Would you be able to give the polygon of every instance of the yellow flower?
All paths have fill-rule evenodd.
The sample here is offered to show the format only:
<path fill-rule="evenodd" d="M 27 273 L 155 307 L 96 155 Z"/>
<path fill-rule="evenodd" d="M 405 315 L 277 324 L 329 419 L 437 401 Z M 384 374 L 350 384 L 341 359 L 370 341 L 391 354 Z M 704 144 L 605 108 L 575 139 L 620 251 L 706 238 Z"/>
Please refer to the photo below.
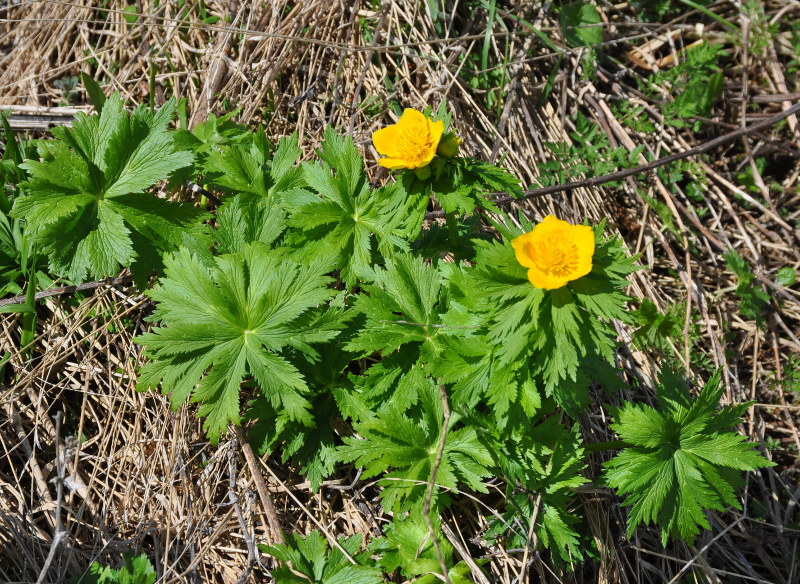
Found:
<path fill-rule="evenodd" d="M 586 275 L 592 270 L 592 259 L 595 248 L 595 239 L 592 227 L 581 225 L 573 225 L 549 215 L 530 232 L 513 239 L 511 243 L 515 251 L 516 258 L 520 264 L 528 269 L 528 278 L 535 287 L 545 289 L 554 289 L 561 288 L 569 282 Z"/>
<path fill-rule="evenodd" d="M 442 121 L 433 122 L 420 112 L 413 109 L 406 108 L 397 124 L 376 131 L 373 135 L 373 143 L 378 153 L 386 157 L 379 160 L 380 165 L 390 169 L 399 169 L 403 168 L 414 169 L 426 166 L 431 162 L 435 154 L 445 126 Z"/>

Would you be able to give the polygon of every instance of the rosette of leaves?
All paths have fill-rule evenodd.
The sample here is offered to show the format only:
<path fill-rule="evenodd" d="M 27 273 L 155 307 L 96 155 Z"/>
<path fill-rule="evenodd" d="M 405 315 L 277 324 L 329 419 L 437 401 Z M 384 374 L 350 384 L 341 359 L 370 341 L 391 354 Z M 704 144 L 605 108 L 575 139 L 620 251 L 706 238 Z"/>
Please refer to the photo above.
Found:
<path fill-rule="evenodd" d="M 626 445 L 625 449 L 605 464 L 605 477 L 608 484 L 627 496 L 623 505 L 631 507 L 628 523 L 628 537 L 639 524 L 653 522 L 659 527 L 664 546 L 670 537 L 678 537 L 691 545 L 701 528 L 710 528 L 705 515 L 707 509 L 722 511 L 729 506 L 742 509 L 734 490 L 743 484 L 741 472 L 775 465 L 753 449 L 753 445 L 731 427 L 741 422 L 741 417 L 753 402 L 729 405 L 717 410 L 724 388 L 718 370 L 693 399 L 683 378 L 667 367 L 661 373 L 657 389 L 658 406 L 654 408 L 643 404 L 626 403 L 615 411 L 613 428 Z"/>
<path fill-rule="evenodd" d="M 521 228 L 495 224 L 503 241 L 477 241 L 476 268 L 465 271 L 461 284 L 461 296 L 478 294 L 482 296 L 481 308 L 487 323 L 486 343 L 493 348 L 497 372 L 509 367 L 524 370 L 523 376 L 542 386 L 547 396 L 552 396 L 572 415 L 587 405 L 589 381 L 595 380 L 612 389 L 618 385 L 613 366 L 616 333 L 611 323 L 611 318 L 626 322 L 631 318 L 626 308 L 628 298 L 623 292 L 629 274 L 637 269 L 634 265 L 635 258 L 627 257 L 619 238 L 604 238 L 604 222 L 595 227 L 595 249 L 590 273 L 557 289 L 545 290 L 531 285 L 526 270 L 517 260 L 510 240 L 532 229 L 532 222 L 520 215 Z"/>
<path fill-rule="evenodd" d="M 275 409 L 284 412 L 289 419 L 312 425 L 307 383 L 290 356 L 293 349 L 300 352 L 313 361 L 319 356 L 314 344 L 327 342 L 338 334 L 343 320 L 343 308 L 329 305 L 336 292 L 328 287 L 331 282 L 328 258 L 319 258 L 308 266 L 288 260 L 285 248 L 273 249 L 260 242 L 246 243 L 240 252 L 223 254 L 217 257 L 195 254 L 184 248 L 165 257 L 165 276 L 149 294 L 157 305 L 150 320 L 161 325 L 138 337 L 137 342 L 146 346 L 145 355 L 150 359 L 139 375 L 138 389 L 162 387 L 176 409 L 188 399 L 200 403 L 199 414 L 205 418 L 204 427 L 213 443 L 217 441 L 229 422 L 238 423 L 240 418 L 240 391 L 243 380 L 250 380 Z"/>
<path fill-rule="evenodd" d="M 175 110 L 175 102 L 173 98 L 154 114 L 140 104 L 130 115 L 124 111 L 122 98 L 115 94 L 105 100 L 99 117 L 78 113 L 72 128 L 61 126 L 51 129 L 55 139 L 38 141 L 39 161 L 30 160 L 20 165 L 28 173 L 28 180 L 19 185 L 27 194 L 16 199 L 11 214 L 26 221 L 26 232 L 48 257 L 52 271 L 75 282 L 115 275 L 122 266 L 129 266 L 138 284 L 143 287 L 152 271 L 161 265 L 161 254 L 183 246 L 198 249 L 208 245 L 203 221 L 208 216 L 197 208 L 159 198 L 146 191 L 175 171 L 192 163 L 192 152 L 178 150 L 174 142 L 174 132 L 168 129 Z"/>

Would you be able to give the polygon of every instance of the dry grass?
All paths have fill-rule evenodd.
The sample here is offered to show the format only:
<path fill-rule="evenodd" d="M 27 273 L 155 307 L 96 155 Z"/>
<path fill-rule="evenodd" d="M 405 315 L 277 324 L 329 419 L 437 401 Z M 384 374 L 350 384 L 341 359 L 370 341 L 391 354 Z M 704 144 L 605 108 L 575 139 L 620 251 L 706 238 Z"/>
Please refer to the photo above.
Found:
<path fill-rule="evenodd" d="M 362 147 L 371 173 L 379 179 L 371 132 L 396 119 L 391 104 L 421 108 L 447 99 L 468 152 L 487 159 L 500 158 L 528 185 L 543 173 L 541 162 L 554 159 L 544 142 L 570 142 L 578 110 L 598 125 L 612 144 L 662 157 L 781 109 L 798 99 L 799 83 L 783 74 L 790 50 L 788 22 L 800 16 L 800 6 L 793 0 L 772 0 L 765 9 L 778 28 L 756 54 L 717 24 L 707 24 L 704 35 L 729 49 L 724 98 L 700 133 L 662 125 L 661 104 L 641 94 L 635 81 L 656 63 L 667 69 L 697 37 L 697 22 L 714 22 L 694 11 L 664 25 L 642 23 L 628 6 L 601 3 L 607 52 L 627 68 L 601 61 L 595 76 L 583 76 L 583 51 L 564 49 L 561 59 L 509 13 L 523 17 L 563 48 L 557 15 L 532 2 L 501 2 L 488 38 L 487 12 L 458 1 L 452 17 L 434 20 L 426 2 L 326 0 L 247 2 L 136 2 L 140 16 L 133 24 L 125 19 L 126 0 L 0 3 L 0 105 L 29 114 L 32 106 L 56 106 L 67 97 L 56 81 L 86 71 L 130 100 L 147 100 L 154 66 L 158 101 L 168 94 L 186 98 L 194 121 L 239 106 L 239 122 L 263 125 L 275 138 L 298 130 L 302 149 L 310 155 L 327 123 L 348 130 Z M 797 120 L 791 117 L 784 126 L 720 148 L 697 166 L 706 174 L 699 201 L 653 174 L 614 187 L 576 191 L 526 203 L 525 210 L 537 218 L 551 212 L 574 221 L 608 219 L 647 268 L 634 274 L 629 294 L 650 299 L 661 308 L 688 301 L 696 317 L 691 334 L 673 347 L 673 358 L 694 363 L 696 373 L 706 376 L 710 367 L 723 367 L 728 401 L 756 400 L 742 429 L 763 443 L 769 437 L 776 468 L 748 476 L 745 511 L 709 515 L 712 526 L 692 548 L 679 543 L 662 548 L 656 530 L 641 528 L 630 542 L 624 538 L 625 513 L 607 489 L 582 490 L 578 499 L 600 554 L 570 573 L 552 567 L 548 555 L 488 546 L 479 538 L 503 490 L 477 501 L 464 496 L 443 518 L 460 554 L 490 559 L 485 567 L 489 581 L 516 583 L 527 557 L 533 582 L 798 582 L 798 400 L 783 381 L 800 352 L 800 294 L 796 288 L 768 287 L 773 299 L 764 330 L 739 315 L 721 252 L 735 246 L 767 283 L 782 266 L 800 267 Z M 123 550 L 144 550 L 153 558 L 162 582 L 269 581 L 269 557 L 250 558 L 248 543 L 267 541 L 266 519 L 233 435 L 218 447 L 209 446 L 190 407 L 173 412 L 162 396 L 134 392 L 139 351 L 131 339 L 146 327 L 147 301 L 132 288 L 104 288 L 77 298 L 55 297 L 42 302 L 33 361 L 25 363 L 18 352 L 20 316 L 2 315 L 0 344 L 13 354 L 0 397 L 0 579 L 12 582 L 60 582 L 96 561 L 118 565 Z M 304 532 L 318 524 L 335 534 L 378 534 L 387 515 L 376 505 L 374 484 L 362 481 L 343 491 L 328 483 L 316 495 L 298 473 L 273 457 L 261 463 L 285 530 Z M 659 359 L 629 343 L 631 328 L 621 327 L 620 363 L 632 388 L 623 398 L 646 398 Z M 460 56 L 481 53 L 486 37 L 490 66 L 506 63 L 500 106 L 486 107 L 486 90 L 468 85 Z M 636 132 L 619 120 L 612 105 L 624 97 L 645 107 L 640 116 L 655 125 L 655 133 Z M 598 441 L 611 439 L 607 414 L 597 404 L 580 420 L 587 438 Z M 664 204 L 677 228 L 670 233 L 639 191 Z M 717 3 L 714 12 L 747 27 L 734 4 Z M 735 175 L 750 167 L 758 193 L 744 192 Z M 58 458 L 72 479 L 58 500 Z M 59 526 L 67 532 L 42 573 Z M 201 7 L 224 18 L 211 25 L 201 21 Z M 762 176 L 752 161 L 767 156 L 769 176 Z M 588 474 L 597 476 L 603 455 L 595 455 Z M 349 485 L 354 476 L 345 472 L 334 483 Z M 762 106 L 758 112 L 741 107 L 744 99 Z M 64 412 L 59 435 L 53 417 Z"/>

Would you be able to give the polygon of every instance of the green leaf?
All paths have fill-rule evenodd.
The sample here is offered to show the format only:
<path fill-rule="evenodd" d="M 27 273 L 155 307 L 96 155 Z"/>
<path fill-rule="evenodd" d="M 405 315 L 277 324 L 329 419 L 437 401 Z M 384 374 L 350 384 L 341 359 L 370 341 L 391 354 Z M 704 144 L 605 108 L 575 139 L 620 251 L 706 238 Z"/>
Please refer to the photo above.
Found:
<path fill-rule="evenodd" d="M 370 551 L 380 556 L 378 563 L 388 575 L 400 568 L 402 575 L 409 579 L 417 577 L 414 582 L 432 583 L 441 581 L 432 574 L 441 574 L 441 563 L 426 520 L 418 509 L 405 516 L 398 514 L 385 529 L 386 536 L 372 541 L 369 546 Z M 464 581 L 460 566 L 459 571 L 454 573 L 452 545 L 440 534 L 439 520 L 434 516 L 432 522 L 439 549 L 451 577 L 451 582 Z"/>
<path fill-rule="evenodd" d="M 306 359 L 301 353 L 294 361 L 307 383 L 310 395 L 312 423 L 308 425 L 290 418 L 285 408 L 276 408 L 267 398 L 259 398 L 252 403 L 246 414 L 247 418 L 256 421 L 250 433 L 261 454 L 275 451 L 279 444 L 283 462 L 290 460 L 308 479 L 314 491 L 318 490 L 322 481 L 332 474 L 336 467 L 335 447 L 337 443 L 335 428 L 340 417 L 339 408 L 345 416 L 350 410 L 347 406 L 358 402 L 352 383 L 345 372 L 352 356 L 335 345 L 329 343 L 320 347 L 320 356 L 318 360 Z M 342 407 L 343 400 L 347 404 Z"/>
<path fill-rule="evenodd" d="M 297 132 L 281 139 L 271 160 L 270 155 L 272 147 L 260 129 L 249 143 L 239 142 L 221 143 L 219 148 L 211 148 L 203 163 L 203 169 L 210 187 L 225 192 L 250 194 L 264 197 L 272 204 L 280 200 L 285 192 L 289 192 L 306 186 L 302 170 L 296 163 L 301 154 L 298 144 Z"/>
<path fill-rule="evenodd" d="M 634 331 L 632 336 L 635 343 L 642 348 L 655 348 L 666 354 L 670 351 L 670 342 L 674 342 L 682 337 L 685 320 L 685 304 L 674 304 L 669 306 L 664 313 L 660 313 L 655 303 L 644 297 L 641 303 L 640 307 L 632 312 L 633 319 L 639 327 Z"/>
<path fill-rule="evenodd" d="M 510 241 L 533 227 L 511 228 L 496 223 L 504 242 L 477 242 L 476 268 L 472 276 L 473 282 L 468 293 L 482 296 L 484 309 L 489 319 L 487 341 L 495 346 L 501 366 L 525 363 L 531 374 L 542 380 L 546 395 L 553 395 L 572 416 L 588 403 L 588 385 L 590 380 L 597 379 L 597 359 L 613 365 L 616 346 L 614 330 L 609 321 L 613 318 L 626 322 L 631 318 L 626 309 L 628 298 L 622 291 L 627 285 L 627 275 L 636 269 L 635 258 L 628 257 L 619 238 L 603 238 L 604 223 L 595 227 L 595 248 L 591 272 L 559 289 L 545 290 L 533 287 L 527 277 L 527 270 L 518 263 Z"/>
<path fill-rule="evenodd" d="M 217 254 L 240 252 L 247 243 L 261 242 L 271 246 L 279 241 L 286 228 L 286 214 L 278 204 L 268 204 L 266 199 L 249 193 L 241 193 L 221 206 L 217 216 L 218 227 L 215 235 L 218 242 Z"/>
<path fill-rule="evenodd" d="M 100 112 L 103 108 L 106 99 L 103 91 L 99 84 L 89 75 L 85 72 L 81 72 L 80 76 L 89 96 L 90 100 L 96 111 Z"/>
<path fill-rule="evenodd" d="M 577 2 L 561 7 L 561 23 L 563 32 L 568 43 L 571 47 L 590 46 L 600 44 L 603 40 L 603 30 L 600 17 L 596 9 L 592 4 L 583 2 Z"/>
<path fill-rule="evenodd" d="M 770 296 L 762 290 L 760 286 L 754 282 L 755 278 L 748 263 L 743 259 L 735 249 L 731 248 L 724 256 L 727 267 L 736 275 L 738 282 L 736 293 L 740 298 L 740 311 L 743 316 L 754 319 L 759 326 L 764 326 L 763 312 L 770 300 Z"/>
<path fill-rule="evenodd" d="M 151 319 L 162 325 L 135 340 L 146 347 L 145 354 L 152 360 L 142 370 L 138 386 L 142 390 L 162 384 L 164 393 L 170 393 L 174 407 L 179 407 L 188 396 L 201 404 L 199 413 L 206 418 L 205 427 L 211 440 L 216 442 L 229 422 L 239 423 L 240 382 L 251 375 L 264 397 L 277 409 L 282 408 L 290 420 L 311 424 L 305 378 L 285 354 L 288 349 L 303 351 L 311 360 L 318 355 L 311 344 L 330 340 L 339 333 L 339 314 L 326 317 L 327 302 L 335 293 L 326 286 L 332 280 L 324 275 L 328 266 L 320 262 L 307 267 L 289 261 L 282 250 L 272 250 L 262 243 L 245 244 L 241 252 L 221 255 L 209 265 L 184 248 L 166 257 L 166 275 L 149 294 L 157 304 Z"/>
<path fill-rule="evenodd" d="M 426 265 L 422 259 L 402 253 L 393 260 L 387 260 L 385 270 L 379 269 L 369 272 L 371 283 L 362 285 L 363 292 L 356 301 L 354 308 L 366 315 L 367 321 L 356 337 L 349 345 L 349 350 L 361 354 L 366 354 L 381 351 L 387 354 L 410 342 L 433 342 L 439 331 L 436 326 L 440 321 L 436 307 L 439 299 L 440 277 L 437 269 Z"/>
<path fill-rule="evenodd" d="M 312 196 L 297 190 L 285 196 L 291 215 L 288 223 L 292 229 L 288 242 L 307 256 L 325 252 L 336 253 L 337 259 L 333 268 L 341 270 L 341 279 L 352 288 L 360 272 L 372 265 L 373 254 L 378 247 L 385 254 L 391 254 L 396 246 L 405 247 L 404 243 L 393 233 L 394 228 L 384 207 L 394 191 L 393 187 L 372 191 L 367 180 L 362 159 L 351 138 L 344 138 L 328 127 L 320 153 L 321 163 L 302 163 L 305 181 L 319 196 Z"/>
<path fill-rule="evenodd" d="M 344 446 L 339 448 L 338 459 L 364 467 L 364 477 L 382 476 L 379 484 L 384 487 L 380 495 L 386 507 L 396 512 L 422 503 L 438 451 L 444 418 L 442 404 L 434 385 L 420 392 L 420 407 L 416 408 L 415 415 L 410 417 L 395 409 L 379 413 L 376 417 L 355 424 L 356 431 L 361 438 L 344 437 Z M 453 416 L 446 439 L 442 458 L 435 484 L 452 489 L 462 482 L 478 492 L 486 492 L 481 479 L 490 475 L 491 457 L 471 427 L 454 428 L 457 416 Z"/>
<path fill-rule="evenodd" d="M 537 416 L 524 416 L 518 425 L 508 424 L 503 429 L 492 414 L 474 422 L 482 427 L 482 434 L 490 446 L 506 480 L 506 508 L 501 517 L 492 521 L 487 537 L 491 539 L 501 536 L 508 537 L 508 545 L 523 546 L 527 545 L 531 519 L 536 516 L 535 532 L 541 545 L 549 549 L 558 563 L 570 563 L 577 559 L 582 559 L 585 543 L 581 541 L 577 527 L 578 520 L 573 509 L 575 489 L 588 481 L 583 474 L 586 465 L 578 426 L 568 427 L 561 424 L 557 415 L 552 415 L 552 407 L 538 412 Z"/>
<path fill-rule="evenodd" d="M 21 185 L 28 194 L 15 200 L 12 216 L 26 220 L 26 234 L 47 254 L 52 271 L 76 282 L 115 275 L 122 266 L 130 266 L 138 283 L 143 284 L 154 269 L 159 268 L 161 252 L 174 250 L 188 238 L 204 241 L 206 228 L 201 223 L 208 216 L 191 206 L 168 202 L 143 192 L 176 170 L 192 163 L 192 153 L 176 150 L 172 132 L 166 129 L 174 113 L 174 100 L 169 100 L 154 116 L 140 105 L 130 116 L 124 112 L 122 99 L 115 93 L 105 101 L 100 115 L 90 117 L 79 113 L 72 128 L 60 127 L 52 129 L 56 140 L 39 142 L 39 154 L 43 162 L 30 160 L 20 165 L 28 172 L 29 180 Z"/>
<path fill-rule="evenodd" d="M 320 532 L 315 530 L 304 538 L 297 534 L 289 534 L 286 543 L 270 546 L 258 545 L 262 551 L 285 563 L 271 572 L 277 584 L 291 583 L 346 584 L 383 584 L 383 578 L 381 570 L 373 565 L 369 552 L 357 553 L 362 541 L 362 535 L 338 538 L 338 544 L 355 560 L 354 565 L 337 546 L 328 550 L 328 543 Z"/>
<path fill-rule="evenodd" d="M 79 577 L 71 580 L 72 584 L 154 584 L 157 579 L 157 573 L 144 552 L 138 556 L 134 556 L 133 553 L 125 553 L 124 558 L 124 565 L 118 570 L 113 569 L 109 566 L 100 566 L 99 562 L 94 562 L 86 573 Z"/>
<path fill-rule="evenodd" d="M 796 281 L 796 273 L 794 269 L 790 266 L 786 266 L 779 269 L 776 275 L 776 282 L 781 285 L 787 287 L 792 286 Z"/>
<path fill-rule="evenodd" d="M 741 421 L 739 417 L 750 404 L 741 404 L 715 412 L 723 390 L 719 371 L 705 384 L 696 398 L 692 399 L 685 384 L 674 372 L 667 368 L 662 373 L 658 388 L 659 407 L 655 409 L 645 405 L 624 404 L 615 414 L 615 423 L 611 426 L 629 446 L 605 464 L 605 478 L 608 484 L 627 496 L 624 504 L 632 507 L 627 528 L 630 537 L 638 524 L 653 522 L 660 528 L 664 545 L 670 537 L 678 536 L 691 545 L 700 529 L 709 527 L 705 514 L 706 509 L 721 511 L 728 506 L 741 508 L 734 490 L 742 481 L 738 471 L 748 471 L 775 465 L 762 457 L 745 438 L 728 428 Z"/>

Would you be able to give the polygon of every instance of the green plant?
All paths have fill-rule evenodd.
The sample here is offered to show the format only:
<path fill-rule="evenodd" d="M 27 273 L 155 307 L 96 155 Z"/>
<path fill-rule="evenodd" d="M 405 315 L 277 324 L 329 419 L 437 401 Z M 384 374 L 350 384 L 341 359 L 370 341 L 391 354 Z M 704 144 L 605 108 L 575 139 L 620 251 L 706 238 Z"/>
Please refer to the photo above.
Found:
<path fill-rule="evenodd" d="M 230 422 L 238 423 L 240 418 L 239 392 L 242 379 L 251 377 L 257 382 L 263 395 L 276 407 L 284 409 L 293 420 L 310 422 L 306 383 L 286 352 L 291 348 L 314 357 L 313 344 L 329 340 L 337 335 L 341 320 L 340 311 L 320 304 L 330 301 L 336 292 L 327 287 L 329 264 L 323 257 L 308 266 L 292 262 L 283 250 L 270 249 L 264 242 L 246 243 L 240 252 L 223 254 L 215 258 L 194 254 L 185 248 L 165 257 L 165 276 L 149 294 L 158 304 L 150 319 L 163 325 L 137 338 L 147 349 L 146 354 L 154 360 L 143 369 L 139 378 L 140 389 L 155 388 L 161 383 L 170 390 L 172 403 L 177 408 L 189 397 L 201 403 L 200 414 L 206 417 L 205 428 L 214 443 Z"/>
<path fill-rule="evenodd" d="M 735 289 L 736 293 L 740 298 L 740 304 L 739 308 L 742 315 L 755 320 L 759 326 L 764 326 L 763 311 L 769 303 L 770 298 L 755 281 L 755 277 L 748 263 L 732 248 L 723 256 L 727 266 L 736 276 L 738 283 Z"/>
<path fill-rule="evenodd" d="M 284 562 L 291 562 L 291 569 L 286 565 L 271 571 L 276 584 L 312 583 L 327 584 L 379 584 L 383 582 L 382 571 L 373 564 L 368 551 L 359 552 L 363 538 L 359 535 L 338 538 L 338 545 L 329 550 L 328 543 L 320 532 L 312 531 L 306 538 L 290 533 L 286 543 L 269 546 L 259 545 L 261 550 Z M 353 559 L 352 563 L 348 556 Z"/>
<path fill-rule="evenodd" d="M 793 21 L 791 24 L 790 39 L 790 45 L 792 49 L 792 58 L 787 64 L 787 74 L 794 75 L 797 79 L 797 74 L 800 69 L 800 21 Z M 796 81 L 796 85 L 800 85 L 797 80 Z"/>
<path fill-rule="evenodd" d="M 55 139 L 36 143 L 41 162 L 7 152 L 3 166 L 11 188 L 2 203 L 35 247 L 43 250 L 54 273 L 77 281 L 131 269 L 139 286 L 147 287 L 154 269 L 158 278 L 145 293 L 153 300 L 152 329 L 136 338 L 148 361 L 139 374 L 138 389 L 161 389 L 176 407 L 193 401 L 210 441 L 217 442 L 230 424 L 250 423 L 250 437 L 261 452 L 275 452 L 299 467 L 316 490 L 341 462 L 356 464 L 376 483 L 383 505 L 395 514 L 385 538 L 371 541 L 365 553 L 358 538 L 342 539 L 331 550 L 318 533 L 264 549 L 291 566 L 275 570 L 276 581 L 379 582 L 384 571 L 431 583 L 443 569 L 454 583 L 467 581 L 469 571 L 441 536 L 438 519 L 461 491 L 486 493 L 489 476 L 502 481 L 506 502 L 485 533 L 491 541 L 523 547 L 534 538 L 565 566 L 593 552 L 574 492 L 587 482 L 587 452 L 608 447 L 625 449 L 607 465 L 607 478 L 633 505 L 631 528 L 652 519 L 665 532 L 691 541 L 704 523 L 701 509 L 736 505 L 734 470 L 755 469 L 769 464 L 730 430 L 747 405 L 729 406 L 715 415 L 721 391 L 711 382 L 694 401 L 669 371 L 662 376 L 658 410 L 628 403 L 614 410 L 616 430 L 625 443 L 586 445 L 577 422 L 596 390 L 612 396 L 624 385 L 615 365 L 618 335 L 613 321 L 639 325 L 639 342 L 660 348 L 677 330 L 679 310 L 660 316 L 646 303 L 632 313 L 625 290 L 636 263 L 618 238 L 607 234 L 605 224 L 571 226 L 551 216 L 537 223 L 522 215 L 512 218 L 488 197 L 496 190 L 521 195 L 519 181 L 498 165 L 459 155 L 447 104 L 421 114 L 444 131 L 436 149 L 380 186 L 371 186 L 356 144 L 329 127 L 316 158 L 305 162 L 295 134 L 271 144 L 261 128 L 255 133 L 233 123 L 230 114 L 203 122 L 192 132 L 169 129 L 177 105 L 171 100 L 155 113 L 141 106 L 126 114 L 119 96 L 104 97 L 95 84 L 86 84 L 100 115 L 78 117 L 73 127 L 54 130 Z M 634 163 L 642 152 L 613 148 L 585 117 L 577 117 L 573 148 L 550 144 L 568 163 L 554 169 L 555 179 L 605 172 Z M 155 186 L 169 180 L 202 182 L 218 204 L 214 214 L 154 196 Z M 733 255 L 743 294 L 763 300 Z M 34 315 L 35 270 L 28 269 L 25 312 Z M 441 207 L 446 225 L 430 226 L 429 206 Z M 481 209 L 495 211 L 496 219 L 486 221 Z"/>
<path fill-rule="evenodd" d="M 665 312 L 661 313 L 653 302 L 645 298 L 638 309 L 632 312 L 634 320 L 639 327 L 633 332 L 633 340 L 639 346 L 646 349 L 651 348 L 656 349 L 664 353 L 668 353 L 670 349 L 670 342 L 681 338 L 685 321 L 686 308 L 684 304 L 678 303 L 668 306 Z"/>
<path fill-rule="evenodd" d="M 723 76 L 718 62 L 725 53 L 722 45 L 704 42 L 686 51 L 686 59 L 671 68 L 660 71 L 647 81 L 645 88 L 652 84 L 661 89 L 649 89 L 653 95 L 660 95 L 659 91 L 669 93 L 675 99 L 665 102 L 661 110 L 667 124 L 679 127 L 686 126 L 685 119 L 695 116 L 707 117 L 722 91 Z M 699 122 L 695 122 L 695 131 L 699 126 Z"/>
<path fill-rule="evenodd" d="M 547 171 L 538 181 L 542 187 L 570 181 L 582 176 L 589 177 L 612 173 L 617 170 L 637 165 L 639 157 L 645 148 L 641 145 L 630 152 L 622 146 L 612 148 L 607 136 L 601 130 L 599 126 L 578 111 L 574 119 L 575 131 L 569 133 L 574 143 L 558 142 L 544 142 L 544 146 L 554 154 L 553 159 L 540 164 L 539 168 Z M 618 183 L 610 182 L 612 186 Z"/>
<path fill-rule="evenodd" d="M 158 576 L 152 564 L 144 552 L 137 557 L 132 553 L 125 553 L 124 558 L 124 565 L 119 569 L 113 569 L 109 566 L 101 566 L 98 562 L 94 562 L 86 573 L 70 581 L 74 584 L 155 584 Z"/>
<path fill-rule="evenodd" d="M 679 537 L 691 544 L 701 528 L 710 528 L 704 513 L 706 509 L 723 510 L 729 505 L 741 509 L 734 490 L 743 483 L 740 472 L 775 465 L 753 449 L 744 437 L 729 428 L 741 421 L 741 417 L 751 404 L 747 403 L 726 406 L 718 413 L 716 409 L 724 389 L 718 370 L 693 400 L 684 381 L 675 371 L 664 369 L 658 384 L 658 408 L 627 403 L 615 411 L 613 428 L 624 442 L 625 449 L 606 464 L 606 479 L 609 485 L 627 495 L 624 505 L 632 507 L 628 523 L 629 537 L 637 525 L 652 521 L 659 526 L 664 546 L 670 537 Z"/>
<path fill-rule="evenodd" d="M 51 271 L 77 282 L 115 275 L 123 265 L 130 267 L 139 285 L 144 287 L 151 272 L 161 264 L 161 253 L 185 245 L 201 247 L 205 242 L 204 213 L 190 206 L 173 203 L 146 193 L 149 188 L 192 161 L 191 152 L 176 150 L 172 134 L 167 127 L 174 113 L 175 103 L 172 99 L 153 116 L 142 104 L 129 115 L 124 112 L 122 99 L 116 94 L 107 99 L 99 116 L 87 116 L 78 112 L 73 128 L 59 126 L 51 130 L 57 139 L 38 142 L 38 154 L 43 161 L 28 160 L 19 166 L 28 173 L 28 179 L 18 185 L 25 194 L 15 199 L 10 216 L 25 220 L 25 232 L 49 259 Z"/>
<path fill-rule="evenodd" d="M 397 516 L 385 530 L 386 536 L 372 541 L 368 547 L 371 552 L 379 556 L 377 563 L 388 575 L 398 571 L 406 578 L 414 578 L 414 582 L 421 584 L 432 584 L 442 581 L 437 577 L 441 572 L 441 567 L 443 562 L 451 584 L 466 584 L 472 581 L 469 578 L 470 569 L 464 561 L 456 563 L 453 558 L 454 551 L 450 543 L 438 534 L 439 528 L 438 521 L 433 522 L 434 530 L 437 534 L 435 543 L 425 520 L 420 513 L 413 513 L 406 516 Z M 478 560 L 478 564 L 482 564 L 483 560 Z"/>

